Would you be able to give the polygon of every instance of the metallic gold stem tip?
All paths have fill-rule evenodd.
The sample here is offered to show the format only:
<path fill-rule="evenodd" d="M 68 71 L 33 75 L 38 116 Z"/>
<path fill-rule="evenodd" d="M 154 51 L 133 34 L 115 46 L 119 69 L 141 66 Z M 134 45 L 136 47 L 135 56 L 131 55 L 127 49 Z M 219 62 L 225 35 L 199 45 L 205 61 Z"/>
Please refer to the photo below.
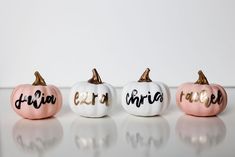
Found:
<path fill-rule="evenodd" d="M 91 79 L 88 80 L 89 83 L 96 84 L 102 84 L 103 83 L 96 69 L 94 68 L 92 71 L 93 75 Z"/>
<path fill-rule="evenodd" d="M 198 71 L 199 78 L 198 79 L 195 83 L 195 84 L 208 85 L 209 85 L 209 83 L 206 77 L 202 71 L 201 69 L 200 71 Z"/>
<path fill-rule="evenodd" d="M 150 70 L 148 67 L 141 76 L 139 80 L 137 81 L 140 82 L 152 82 L 152 81 L 149 76 Z"/>
<path fill-rule="evenodd" d="M 41 85 L 42 86 L 46 86 L 46 83 L 43 78 L 37 70 L 34 74 L 36 78 L 32 85 L 36 86 Z"/>

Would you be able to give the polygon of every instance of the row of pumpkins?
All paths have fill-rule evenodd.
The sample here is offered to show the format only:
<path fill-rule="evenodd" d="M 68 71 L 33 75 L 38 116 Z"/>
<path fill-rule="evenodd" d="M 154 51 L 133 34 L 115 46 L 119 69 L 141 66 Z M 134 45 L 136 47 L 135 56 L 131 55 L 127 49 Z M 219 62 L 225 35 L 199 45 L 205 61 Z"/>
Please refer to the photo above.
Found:
<path fill-rule="evenodd" d="M 15 112 L 24 118 L 31 119 L 42 119 L 51 117 L 60 111 L 62 104 L 62 96 L 60 91 L 55 85 L 47 85 L 39 72 L 35 72 L 36 81 L 32 84 L 25 84 L 17 86 L 13 91 L 11 97 L 11 104 Z M 164 83 L 152 81 L 149 76 L 150 69 L 147 68 L 138 81 L 131 82 L 124 86 L 122 93 L 121 103 L 124 109 L 130 114 L 138 116 L 149 116 L 162 115 L 167 109 L 170 103 L 170 92 L 168 87 Z M 176 96 L 176 103 L 181 110 L 187 114 L 195 116 L 214 116 L 222 112 L 225 108 L 227 104 L 227 94 L 223 87 L 217 84 L 211 84 L 210 85 L 202 71 L 198 71 L 199 77 L 195 83 L 184 83 L 177 89 Z M 93 75 L 90 80 L 83 82 L 79 82 L 72 87 L 70 94 L 69 101 L 72 111 L 84 117 L 102 117 L 107 116 L 112 106 L 116 101 L 116 96 L 115 89 L 109 84 L 102 81 L 96 69 L 92 69 Z"/>

